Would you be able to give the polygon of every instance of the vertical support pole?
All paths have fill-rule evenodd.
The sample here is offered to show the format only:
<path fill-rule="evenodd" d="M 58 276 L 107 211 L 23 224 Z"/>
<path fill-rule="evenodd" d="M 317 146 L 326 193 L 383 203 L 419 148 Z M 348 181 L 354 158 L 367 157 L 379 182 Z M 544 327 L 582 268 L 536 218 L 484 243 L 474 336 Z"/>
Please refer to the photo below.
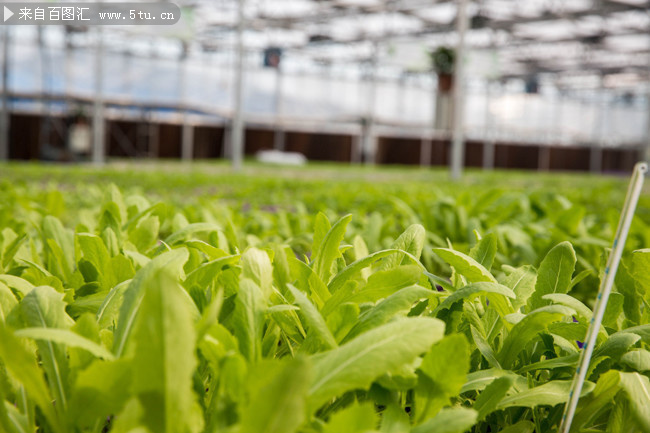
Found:
<path fill-rule="evenodd" d="M 605 135 L 608 110 L 607 100 L 607 96 L 604 92 L 603 77 L 600 77 L 600 84 L 598 99 L 597 112 L 595 118 L 596 121 L 593 130 L 594 135 L 592 144 L 590 148 L 590 163 L 589 168 L 591 173 L 599 173 L 602 169 L 602 148 L 605 142 Z"/>
<path fill-rule="evenodd" d="M 645 177 L 648 172 L 648 163 L 640 162 L 635 165 L 623 206 L 615 235 L 604 273 L 604 277 L 601 281 L 594 309 L 594 313 L 584 339 L 584 344 L 580 353 L 578 363 L 569 394 L 569 399 L 566 404 L 559 429 L 560 433 L 569 433 L 585 380 L 589 369 L 591 359 L 607 305 L 614 283 L 617 271 L 623 252 L 628 234 L 642 189 Z"/>
<path fill-rule="evenodd" d="M 362 160 L 362 138 L 363 132 L 361 129 L 358 134 L 353 135 L 351 139 L 351 163 L 359 164 Z"/>
<path fill-rule="evenodd" d="M 493 131 L 493 117 L 490 109 L 491 97 L 491 83 L 489 79 L 486 80 L 485 99 L 485 126 L 484 131 L 483 154 L 483 170 L 492 170 L 494 166 L 495 141 Z"/>
<path fill-rule="evenodd" d="M 236 42 L 236 59 L 235 68 L 234 101 L 232 125 L 231 136 L 231 155 L 232 167 L 234 171 L 240 171 L 242 166 L 244 143 L 243 99 L 244 49 L 243 35 L 244 29 L 244 6 L 245 0 L 238 0 L 238 16 Z"/>
<path fill-rule="evenodd" d="M 461 178 L 463 172 L 465 147 L 464 136 L 464 74 L 465 35 L 468 27 L 467 6 L 467 0 L 458 0 L 457 28 L 458 40 L 454 72 L 453 104 L 454 110 L 452 139 L 451 160 L 451 178 L 457 180 Z"/>
<path fill-rule="evenodd" d="M 103 57 L 104 53 L 103 44 L 103 34 L 101 26 L 97 26 L 96 31 L 97 42 L 95 56 L 95 93 L 93 109 L 93 124 L 92 122 L 93 134 L 92 162 L 97 165 L 103 164 L 105 160 L 105 130 L 104 115 L 103 92 Z"/>
<path fill-rule="evenodd" d="M 181 156 L 182 160 L 188 162 L 192 160 L 194 151 L 193 134 L 193 126 L 189 122 L 189 114 L 187 98 L 187 87 L 188 63 L 187 59 L 188 55 L 188 44 L 183 40 L 183 52 L 179 60 L 179 84 L 180 88 L 179 95 L 179 102 L 182 108 L 182 126 L 181 149 Z"/>
<path fill-rule="evenodd" d="M 644 161 L 650 162 L 650 85 L 648 89 L 646 108 L 647 106 L 647 117 L 646 132 L 645 145 L 642 151 L 641 155 Z M 649 72 L 650 74 L 650 69 Z"/>
<path fill-rule="evenodd" d="M 550 156 L 551 150 L 549 145 L 541 144 L 540 143 L 538 153 L 538 171 L 550 171 Z"/>
<path fill-rule="evenodd" d="M 365 120 L 362 125 L 362 146 L 364 162 L 367 164 L 376 164 L 377 138 L 375 135 L 375 108 L 377 84 L 377 74 L 378 54 L 379 46 L 376 40 L 373 45 L 373 51 L 370 64 L 367 98 L 367 103 Z"/>
<path fill-rule="evenodd" d="M 4 25 L 3 28 L 2 64 L 2 89 L 1 102 L 0 125 L 0 161 L 9 159 L 9 148 L 10 150 L 9 135 L 10 117 L 8 100 L 9 96 L 8 76 L 9 70 L 9 51 L 10 37 L 9 26 Z"/>
<path fill-rule="evenodd" d="M 420 148 L 420 167 L 429 167 L 431 164 L 432 152 L 432 148 L 433 144 L 431 138 L 427 136 L 423 136 L 421 139 Z"/>
<path fill-rule="evenodd" d="M 283 75 L 282 68 L 279 64 L 276 68 L 275 85 L 275 113 L 274 150 L 285 151 L 285 133 L 282 120 L 283 108 Z"/>

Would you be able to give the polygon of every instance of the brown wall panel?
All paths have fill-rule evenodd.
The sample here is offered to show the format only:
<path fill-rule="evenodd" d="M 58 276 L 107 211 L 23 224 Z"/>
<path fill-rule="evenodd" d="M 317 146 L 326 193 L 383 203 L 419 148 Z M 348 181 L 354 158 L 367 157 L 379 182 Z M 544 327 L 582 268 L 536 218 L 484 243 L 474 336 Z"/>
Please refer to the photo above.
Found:
<path fill-rule="evenodd" d="M 550 147 L 550 170 L 567 170 L 588 171 L 590 163 L 590 151 L 588 148 L 566 147 Z"/>
<path fill-rule="evenodd" d="M 314 134 L 298 132 L 287 132 L 285 136 L 285 149 L 288 151 L 298 152 L 304 154 L 309 160 L 322 161 L 329 161 L 348 162 L 351 158 L 352 137 L 345 135 L 323 134 Z"/>
<path fill-rule="evenodd" d="M 262 150 L 266 150 L 273 149 L 274 141 L 274 131 L 270 130 L 265 130 L 247 129 L 245 136 L 245 155 L 253 155 Z"/>
<path fill-rule="evenodd" d="M 158 156 L 162 158 L 180 158 L 181 154 L 181 126 L 177 125 L 160 124 L 159 131 L 159 137 Z"/>
<path fill-rule="evenodd" d="M 200 159 L 215 158 L 220 158 L 223 154 L 223 145 L 224 127 L 217 127 L 199 126 L 194 128 L 194 158 Z"/>
<path fill-rule="evenodd" d="M 377 147 L 376 162 L 380 164 L 391 164 L 416 165 L 420 163 L 420 140 L 415 139 L 388 137 L 380 137 L 377 141 Z"/>

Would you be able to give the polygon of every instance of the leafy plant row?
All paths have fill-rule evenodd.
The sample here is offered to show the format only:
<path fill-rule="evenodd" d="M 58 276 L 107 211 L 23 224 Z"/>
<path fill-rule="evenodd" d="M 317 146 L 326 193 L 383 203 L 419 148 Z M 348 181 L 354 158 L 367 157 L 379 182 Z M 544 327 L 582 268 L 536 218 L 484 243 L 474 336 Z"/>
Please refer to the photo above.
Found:
<path fill-rule="evenodd" d="M 482 237 L 476 229 L 472 249 L 435 241 L 423 226 L 416 223 L 378 248 L 370 246 L 350 215 L 332 221 L 322 212 L 313 217 L 312 234 L 295 243 L 296 228 L 264 237 L 233 222 L 233 214 L 211 214 L 199 222 L 135 195 L 124 199 L 117 188 L 108 188 L 95 220 L 80 215 L 74 231 L 52 215 L 43 216 L 23 205 L 2 231 L 0 290 L 0 429 L 9 432 L 323 432 L 545 432 L 557 430 L 578 358 L 578 351 L 592 315 L 590 307 L 570 294 L 579 284 L 599 279 L 603 272 L 600 259 L 589 268 L 580 265 L 580 255 L 569 242 L 559 242 L 542 255 L 538 266 L 518 264 L 498 256 L 504 240 L 496 228 Z M 650 250 L 638 250 L 625 256 L 597 343 L 573 431 L 650 432 L 650 330 L 649 289 Z"/>

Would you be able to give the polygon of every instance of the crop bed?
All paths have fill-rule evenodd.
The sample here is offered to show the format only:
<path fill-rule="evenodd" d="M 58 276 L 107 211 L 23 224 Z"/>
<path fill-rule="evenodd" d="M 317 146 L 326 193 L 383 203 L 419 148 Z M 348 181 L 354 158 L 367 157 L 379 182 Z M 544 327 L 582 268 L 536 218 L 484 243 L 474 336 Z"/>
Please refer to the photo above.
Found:
<path fill-rule="evenodd" d="M 221 164 L 114 164 L 104 168 L 31 165 L 0 166 L 0 431 L 9 433 L 50 432 L 408 433 L 557 432 L 626 189 L 626 178 L 470 172 L 462 183 L 449 183 L 443 171 L 312 166 L 306 169 L 249 165 L 243 174 L 234 174 Z M 574 432 L 650 432 L 650 249 L 650 199 L 646 190 L 640 201 L 573 424 Z"/>

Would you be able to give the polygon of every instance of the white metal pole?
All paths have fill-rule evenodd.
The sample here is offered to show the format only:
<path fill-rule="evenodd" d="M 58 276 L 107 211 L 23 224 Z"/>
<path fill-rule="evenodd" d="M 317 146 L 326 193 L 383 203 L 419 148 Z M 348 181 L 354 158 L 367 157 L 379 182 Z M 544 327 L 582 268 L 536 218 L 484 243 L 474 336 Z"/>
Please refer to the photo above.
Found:
<path fill-rule="evenodd" d="M 193 142 L 193 126 L 189 122 L 187 95 L 188 58 L 188 46 L 185 42 L 183 45 L 183 52 L 179 60 L 179 85 L 180 89 L 179 94 L 179 102 L 182 108 L 182 120 L 181 157 L 183 161 L 191 161 L 193 158 L 194 149 Z"/>
<path fill-rule="evenodd" d="M 276 65 L 275 96 L 275 120 L 274 143 L 274 149 L 276 150 L 285 151 L 285 133 L 282 122 L 283 108 L 282 104 L 283 102 L 283 74 L 281 65 Z"/>
<path fill-rule="evenodd" d="M 628 189 L 610 254 L 606 265 L 604 278 L 601 282 L 594 310 L 594 314 L 591 320 L 574 377 L 568 401 L 565 408 L 559 431 L 563 433 L 569 433 L 589 366 L 591 358 L 614 281 L 640 194 L 642 190 L 645 175 L 648 171 L 648 163 L 642 162 L 635 165 L 633 173 Z"/>
<path fill-rule="evenodd" d="M 493 131 L 493 116 L 490 108 L 491 100 L 491 83 L 490 79 L 486 79 L 485 96 L 485 123 L 483 149 L 483 170 L 492 170 L 494 167 L 494 163 L 495 141 Z"/>
<path fill-rule="evenodd" d="M 458 11 L 456 24 L 458 37 L 454 70 L 453 107 L 454 112 L 453 121 L 452 143 L 451 156 L 451 179 L 460 179 L 463 170 L 465 149 L 464 134 L 464 75 L 465 35 L 468 27 L 467 6 L 467 0 L 458 0 Z"/>
<path fill-rule="evenodd" d="M 375 123 L 375 109 L 377 86 L 377 72 L 379 48 L 377 41 L 373 45 L 373 52 L 371 58 L 368 87 L 366 112 L 364 129 L 362 127 L 363 135 L 363 147 L 364 161 L 367 165 L 376 163 L 376 148 Z"/>
<path fill-rule="evenodd" d="M 3 33 L 2 62 L 2 93 L 1 102 L 0 125 L 0 160 L 7 160 L 9 157 L 9 127 L 10 119 L 8 99 L 8 94 L 9 90 L 8 85 L 9 59 L 9 39 L 10 35 L 9 30 L 9 26 L 4 26 Z"/>
<path fill-rule="evenodd" d="M 244 59 L 244 48 L 243 35 L 245 23 L 244 22 L 244 6 L 245 0 L 238 0 L 238 16 L 236 40 L 236 59 L 235 70 L 234 101 L 232 125 L 231 138 L 231 157 L 233 170 L 240 171 L 242 166 L 244 143 L 243 99 Z"/>
<path fill-rule="evenodd" d="M 596 108 L 597 112 L 595 117 L 596 121 L 593 128 L 594 136 L 592 142 L 592 146 L 590 149 L 590 171 L 596 173 L 602 172 L 602 149 L 605 143 L 605 139 L 606 127 L 608 119 L 608 100 L 603 83 L 603 77 L 600 77 L 600 86 L 597 98 L 598 103 Z"/>
<path fill-rule="evenodd" d="M 105 134 L 103 94 L 103 57 L 104 53 L 103 44 L 103 34 L 101 26 L 97 26 L 96 37 L 97 37 L 95 57 L 95 90 L 93 110 L 93 136 L 92 159 L 93 163 L 99 165 L 104 163 L 105 159 Z"/>

